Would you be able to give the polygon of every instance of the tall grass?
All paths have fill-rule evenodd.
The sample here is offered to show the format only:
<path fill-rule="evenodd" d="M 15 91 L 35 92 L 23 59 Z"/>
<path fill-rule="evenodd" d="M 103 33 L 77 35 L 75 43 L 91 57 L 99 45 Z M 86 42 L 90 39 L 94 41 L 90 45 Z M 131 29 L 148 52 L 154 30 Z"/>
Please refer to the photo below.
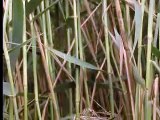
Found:
<path fill-rule="evenodd" d="M 160 114 L 160 53 L 160 0 L 95 0 L 47 0 L 49 1 L 38 0 L 22 1 L 4 0 L 3 5 L 3 57 L 5 58 L 3 62 L 4 67 L 3 78 L 4 103 L 3 108 L 4 119 L 41 119 L 58 120 L 77 119 L 100 119 L 152 120 L 160 120 Z"/>

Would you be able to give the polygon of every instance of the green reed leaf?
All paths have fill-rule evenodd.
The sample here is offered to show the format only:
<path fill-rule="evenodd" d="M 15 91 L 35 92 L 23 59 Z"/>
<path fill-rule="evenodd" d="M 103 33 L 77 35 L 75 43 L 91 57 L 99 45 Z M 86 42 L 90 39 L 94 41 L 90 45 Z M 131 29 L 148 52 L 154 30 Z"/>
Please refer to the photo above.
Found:
<path fill-rule="evenodd" d="M 83 61 L 72 56 L 66 54 L 54 49 L 49 48 L 50 51 L 61 58 L 69 62 L 80 66 L 83 67 L 95 70 L 99 70 L 97 67 L 89 63 Z"/>

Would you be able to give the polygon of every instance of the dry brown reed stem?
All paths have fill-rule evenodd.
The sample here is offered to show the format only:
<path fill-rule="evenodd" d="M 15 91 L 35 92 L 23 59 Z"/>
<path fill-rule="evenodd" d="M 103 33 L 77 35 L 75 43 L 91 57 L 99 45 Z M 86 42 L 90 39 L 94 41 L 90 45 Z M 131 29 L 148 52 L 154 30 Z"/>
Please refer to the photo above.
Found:
<path fill-rule="evenodd" d="M 121 37 L 122 37 L 123 45 L 124 43 L 124 48 L 126 52 L 127 61 L 126 63 L 128 66 L 129 76 L 131 81 L 128 80 L 128 87 L 130 95 L 131 101 L 131 106 L 132 108 L 133 120 L 135 116 L 134 113 L 134 105 L 133 96 L 135 92 L 134 93 L 135 89 L 135 83 L 133 77 L 132 68 L 132 64 L 130 60 L 131 55 L 129 50 L 129 46 L 126 35 L 124 25 L 122 14 L 119 0 L 115 0 L 116 13 L 117 15 L 119 28 Z M 126 70 L 127 72 L 127 69 Z"/>
<path fill-rule="evenodd" d="M 58 80 L 60 76 L 64 66 L 67 61 L 65 60 L 64 60 L 58 73 L 54 83 L 53 85 L 53 89 L 55 87 Z M 75 42 L 75 38 L 72 42 L 72 43 L 67 53 L 68 56 L 71 51 Z"/>
<path fill-rule="evenodd" d="M 156 106 L 157 106 L 159 101 L 158 100 L 158 92 L 159 78 L 157 74 L 156 77 L 154 81 L 154 85 L 153 88 L 154 86 L 153 90 L 154 88 L 154 92 L 153 105 L 153 120 L 156 120 Z"/>
<path fill-rule="evenodd" d="M 74 79 L 70 73 L 69 74 L 69 70 L 68 72 L 67 70 L 62 64 L 59 59 L 55 56 L 54 57 L 56 63 L 57 61 L 57 63 L 62 69 L 66 74 L 66 76 L 67 74 L 69 78 L 73 80 L 74 80 Z M 55 85 L 52 86 L 55 87 Z M 54 84 L 55 84 L 55 83 L 54 82 Z"/>
<path fill-rule="evenodd" d="M 102 49 L 105 55 L 105 49 L 98 33 L 98 31 L 97 26 L 96 26 L 94 18 L 94 13 L 90 18 L 93 25 L 93 27 L 96 33 L 96 37 L 101 46 Z M 89 17 L 90 15 L 91 14 L 92 14 L 91 10 L 89 6 L 88 0 L 84 0 L 84 4 L 87 10 Z"/>
<path fill-rule="evenodd" d="M 81 28 L 85 25 L 90 18 L 96 11 L 100 6 L 102 3 L 99 3 L 99 4 L 91 13 L 87 18 L 88 19 L 84 19 L 86 20 L 81 24 Z"/>
<path fill-rule="evenodd" d="M 51 93 L 51 100 L 52 98 L 54 108 L 55 114 L 56 117 L 54 117 L 58 120 L 59 120 L 58 106 L 57 108 L 58 105 L 54 102 L 56 102 L 55 96 L 56 98 L 54 91 L 53 92 L 53 87 L 51 77 L 49 73 L 48 66 L 47 65 L 45 56 L 44 51 L 42 46 L 40 37 L 38 27 L 37 28 L 38 24 L 37 26 L 36 21 L 34 25 L 35 28 L 38 40 L 38 45 L 40 50 L 42 61 L 46 76 L 49 89 Z"/>
<path fill-rule="evenodd" d="M 16 62 L 16 76 L 15 74 L 16 78 L 15 80 L 17 81 L 15 81 L 18 89 L 18 92 L 23 92 L 23 84 L 22 77 L 20 72 L 20 68 L 18 64 L 18 62 Z M 18 99 L 19 99 L 18 105 L 20 106 L 24 104 L 24 100 L 22 96 L 21 98 L 19 95 Z"/>
<path fill-rule="evenodd" d="M 83 28 L 81 28 L 82 31 L 85 39 L 87 43 L 89 50 L 90 51 L 94 61 L 95 61 L 96 64 L 99 69 L 100 67 L 97 60 L 93 47 L 94 46 L 90 43 L 92 42 L 89 42 L 89 41 L 86 34 L 88 32 L 86 26 L 83 26 Z M 105 78 L 102 72 L 100 72 L 100 74 L 104 81 Z"/>
<path fill-rule="evenodd" d="M 46 102 L 44 106 L 42 116 L 42 120 L 45 120 L 46 112 L 47 106 L 49 101 L 49 97 L 46 101 Z"/>
<path fill-rule="evenodd" d="M 120 35 L 121 35 L 124 46 L 124 47 L 127 52 L 129 52 L 129 48 L 126 35 L 125 31 L 124 24 L 122 16 L 122 14 L 120 6 L 119 0 L 115 0 L 116 12 L 118 20 L 119 29 L 120 31 Z M 128 53 L 126 54 L 130 55 Z"/>
<path fill-rule="evenodd" d="M 103 65 L 103 63 L 101 67 L 100 67 L 96 58 L 95 52 L 94 51 L 93 46 L 88 40 L 86 33 L 87 33 L 87 29 L 85 25 L 82 27 L 81 28 L 81 29 L 83 33 L 85 39 L 87 43 L 90 53 L 91 51 L 91 55 L 92 55 L 95 62 L 98 68 L 102 69 Z M 90 105 L 92 109 L 92 107 L 94 98 L 96 87 L 96 81 L 94 84 L 91 100 L 91 105 Z M 105 78 L 102 72 L 98 72 L 95 79 L 97 80 L 98 76 L 101 75 L 102 79 L 105 80 Z"/>
<path fill-rule="evenodd" d="M 92 94 L 91 101 L 91 108 L 92 108 L 94 97 L 96 89 L 97 79 L 100 73 L 98 71 L 97 77 L 96 75 L 96 80 L 95 80 Z M 105 58 L 104 60 L 101 66 L 100 65 L 100 69 L 101 71 L 105 63 Z"/>

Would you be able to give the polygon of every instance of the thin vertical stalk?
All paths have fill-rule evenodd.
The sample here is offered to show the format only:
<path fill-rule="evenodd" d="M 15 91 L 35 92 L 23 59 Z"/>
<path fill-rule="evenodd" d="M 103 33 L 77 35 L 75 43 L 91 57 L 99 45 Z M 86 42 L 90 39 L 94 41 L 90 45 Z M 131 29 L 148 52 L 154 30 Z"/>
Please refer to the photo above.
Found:
<path fill-rule="evenodd" d="M 46 52 L 44 52 L 45 54 L 45 64 L 46 62 L 45 67 L 48 67 L 44 69 L 48 71 L 46 72 L 50 72 L 46 74 L 49 74 L 48 79 L 50 83 L 49 84 L 52 84 L 53 80 L 52 82 L 51 74 L 52 68 L 50 68 L 52 66 L 49 66 L 49 63 L 51 63 L 51 58 L 49 53 L 47 49 L 43 50 Z M 42 29 L 44 36 L 44 46 L 48 46 L 47 32 L 46 28 L 46 14 L 43 14 L 42 17 Z M 59 119 L 59 111 L 57 111 L 58 109 L 58 105 L 56 105 L 57 103 L 57 97 L 55 93 L 54 92 L 50 93 L 52 94 L 52 98 L 54 99 L 51 99 L 55 102 L 53 104 L 55 108 L 55 111 L 54 111 L 56 115 L 56 118 Z M 41 6 L 42 11 L 43 11 L 45 6 L 44 1 L 42 1 Z M 52 30 L 48 29 L 49 33 L 49 38 L 52 39 L 51 36 L 51 31 Z M 53 89 L 53 85 L 51 85 L 50 88 L 51 89 Z M 52 43 L 49 44 L 53 43 L 51 41 L 53 40 L 48 40 Z M 47 18 L 47 20 L 48 19 L 50 18 Z M 48 69 L 49 67 L 49 70 L 46 69 Z M 47 16 L 49 17 L 51 16 Z M 49 22 L 48 20 L 47 22 Z M 52 91 L 54 90 L 50 90 Z M 50 25 L 51 27 L 51 24 Z"/>
<path fill-rule="evenodd" d="M 142 52 L 141 54 L 142 50 L 142 46 L 141 48 L 142 44 L 142 32 L 143 24 L 144 10 L 145 4 L 145 0 L 143 0 L 142 3 L 142 19 L 141 17 L 142 22 L 141 20 L 142 26 L 140 26 L 140 34 L 138 42 L 138 70 L 141 71 L 141 56 Z M 140 71 L 140 73 L 141 73 L 141 72 Z"/>
<path fill-rule="evenodd" d="M 159 34 L 159 51 L 160 49 L 160 11 L 157 16 L 158 16 L 158 22 Z M 159 2 L 160 4 L 160 1 Z M 160 5 L 159 4 L 159 6 L 160 6 Z"/>
<path fill-rule="evenodd" d="M 112 56 L 115 67 L 116 71 L 117 71 L 118 77 L 119 78 L 122 89 L 124 98 L 124 102 L 126 103 L 126 107 L 124 109 L 125 112 L 124 112 L 126 115 L 126 118 L 129 119 L 130 119 L 128 115 L 127 114 L 129 114 L 129 110 L 128 112 L 129 108 L 129 103 L 126 92 L 127 92 L 127 89 L 125 84 L 123 80 L 122 82 L 122 79 L 120 75 L 120 71 L 118 70 L 118 66 L 116 62 L 115 56 L 114 55 L 112 50 L 111 52 L 111 56 Z M 111 45 L 111 47 L 112 47 L 112 46 Z"/>
<path fill-rule="evenodd" d="M 13 119 L 14 118 L 13 114 L 14 110 L 13 112 L 14 108 L 13 110 L 14 105 L 13 107 L 13 102 L 12 98 L 9 98 L 9 120 Z"/>
<path fill-rule="evenodd" d="M 109 83 L 110 95 L 110 100 L 111 110 L 112 118 L 114 115 L 114 103 L 113 90 L 112 79 L 111 74 L 111 70 L 110 55 L 110 50 L 108 36 L 108 31 L 107 16 L 108 18 L 106 10 L 107 6 L 107 0 L 103 0 L 103 11 L 102 9 L 104 16 L 104 26 L 105 40 L 106 51 L 107 65 L 107 71 L 109 79 Z"/>
<path fill-rule="evenodd" d="M 42 27 L 41 25 L 43 33 L 44 37 L 43 35 L 44 41 L 44 46 L 48 46 L 47 36 L 46 25 L 46 21 L 45 14 L 42 14 L 42 20 L 41 18 Z M 48 53 L 47 49 L 44 49 L 45 53 L 46 60 L 47 64 L 47 67 L 49 67 L 48 64 Z M 41 4 L 41 11 L 44 11 L 44 1 L 42 1 Z"/>
<path fill-rule="evenodd" d="M 52 27 L 51 23 L 50 10 L 49 10 L 47 11 L 46 12 L 46 19 L 47 17 L 46 21 L 47 25 L 46 28 L 47 26 L 48 37 L 48 41 L 50 46 L 53 47 L 53 39 L 52 35 L 53 33 L 51 27 Z M 49 56 L 48 60 L 49 64 L 48 62 L 49 66 L 49 68 L 51 75 L 51 76 L 54 81 L 55 77 L 55 68 L 54 59 L 52 59 L 50 53 L 48 53 L 48 58 Z M 49 7 L 49 0 L 43 2 L 47 3 L 46 4 L 46 8 Z"/>
<path fill-rule="evenodd" d="M 138 120 L 138 118 L 140 110 L 139 107 L 140 109 L 140 93 L 141 93 L 140 89 L 141 89 L 140 85 L 137 84 L 136 89 L 135 103 L 135 119 Z"/>
<path fill-rule="evenodd" d="M 37 106 L 35 102 L 34 107 L 35 110 L 34 115 L 34 120 L 35 120 L 39 119 L 37 117 L 37 108 L 36 110 Z"/>
<path fill-rule="evenodd" d="M 50 101 L 50 115 L 51 113 L 50 117 L 51 115 L 51 120 L 54 120 L 53 109 L 53 105 L 52 100 L 48 100 Z"/>
<path fill-rule="evenodd" d="M 141 7 L 142 12 L 142 16 L 141 21 L 142 19 L 140 29 L 140 35 L 138 39 L 138 62 L 137 60 L 138 64 L 138 70 L 141 76 L 142 76 L 142 65 L 141 67 L 142 63 L 141 65 L 142 61 L 141 62 L 142 57 L 141 59 L 142 53 L 142 34 L 143 22 L 144 12 L 145 4 L 145 0 L 143 0 L 142 3 L 142 9 Z M 135 113 L 136 119 L 140 119 L 138 118 L 140 111 L 141 113 L 140 109 L 141 97 L 142 92 L 141 94 L 141 89 L 140 85 L 137 84 L 136 88 L 136 92 L 135 105 Z"/>
<path fill-rule="evenodd" d="M 157 102 L 158 104 L 157 100 L 158 102 L 158 91 L 159 79 L 158 75 L 157 75 L 154 81 L 154 92 L 153 105 L 153 118 L 152 116 L 153 120 L 156 120 L 156 115 L 157 117 L 156 112 L 156 106 L 158 106 Z"/>
<path fill-rule="evenodd" d="M 41 115 L 39 103 L 38 94 L 38 89 L 37 74 L 37 61 L 36 46 L 36 40 L 35 38 L 32 42 L 32 50 L 33 64 L 33 70 L 34 84 L 34 88 L 35 98 L 35 102 L 38 114 L 39 120 L 41 120 Z M 33 24 L 33 22 L 30 23 L 31 29 L 31 34 L 33 37 L 34 39 L 36 35 L 35 32 Z M 33 17 L 31 14 L 29 16 L 31 21 L 33 18 Z"/>
<path fill-rule="evenodd" d="M 151 66 L 150 62 L 151 58 L 151 45 L 153 37 L 153 33 L 152 35 L 153 31 L 152 27 L 153 25 L 153 19 L 154 7 L 154 3 L 155 1 L 154 0 L 150 0 L 149 12 L 148 23 L 148 37 L 147 52 L 147 63 L 146 78 L 146 88 L 150 89 L 149 88 L 151 84 L 151 82 L 150 78 L 151 78 L 150 74 Z"/>
<path fill-rule="evenodd" d="M 160 0 L 159 2 L 159 12 L 157 16 L 158 16 L 158 22 L 159 34 L 159 47 L 158 45 L 159 49 L 160 52 Z M 160 98 L 158 97 L 157 97 L 157 101 L 156 101 L 159 106 L 160 104 Z M 157 94 L 159 94 L 157 96 L 160 96 L 160 91 L 159 90 Z M 160 58 L 159 61 L 157 62 L 160 66 Z M 159 78 L 160 80 L 160 77 Z"/>
<path fill-rule="evenodd" d="M 69 89 L 69 112 L 71 116 L 73 112 L 72 107 L 73 109 L 73 99 L 72 101 L 73 98 L 72 93 L 72 89 Z M 71 31 L 69 27 L 67 29 L 67 38 L 68 50 L 71 46 Z M 68 0 L 67 0 L 65 6 L 66 4 L 65 8 L 66 14 L 66 20 L 69 16 L 69 4 Z M 72 70 L 71 69 L 71 63 L 69 62 L 68 61 L 67 66 L 68 70 L 71 75 Z"/>
<path fill-rule="evenodd" d="M 80 1 L 78 1 L 77 4 L 78 20 L 78 34 L 79 44 L 80 58 L 82 60 L 84 60 L 84 57 L 83 52 L 84 54 L 82 42 L 81 32 L 81 28 L 80 25 L 81 27 L 80 16 Z M 89 109 L 90 105 L 89 96 L 87 82 L 86 73 L 87 75 L 86 70 L 87 69 L 83 68 L 81 69 L 84 74 L 83 79 L 84 77 L 84 84 L 85 88 L 84 86 L 85 90 L 86 98 L 87 102 L 87 106 Z"/>
<path fill-rule="evenodd" d="M 48 39 L 46 38 L 47 39 L 45 43 L 49 44 L 47 43 L 49 43 L 50 47 L 53 47 L 53 39 L 52 35 L 53 33 L 51 27 L 52 27 L 51 23 L 50 10 L 47 10 L 45 16 L 46 14 L 45 18 L 42 18 L 43 22 L 42 23 L 46 21 L 47 25 L 46 23 L 46 28 L 48 33 L 46 34 L 49 36 L 45 36 L 43 37 L 48 37 Z M 53 79 L 51 80 L 55 80 L 55 68 L 56 70 L 55 66 L 54 59 L 52 59 L 51 55 L 49 52 L 45 54 L 49 56 L 48 57 L 46 56 L 48 59 L 48 66 L 51 78 Z M 50 108 L 51 120 L 53 120 L 53 116 L 54 118 L 53 113 L 53 105 L 54 104 L 50 103 Z M 47 9 L 48 6 L 49 8 L 49 0 L 45 1 L 44 1 Z M 42 26 L 44 27 L 43 30 L 45 29 L 45 25 Z M 58 99 L 56 98 L 55 98 L 56 100 Z"/>
<path fill-rule="evenodd" d="M 25 44 L 23 47 L 23 78 L 24 92 L 24 120 L 28 120 L 28 106 L 27 108 L 28 100 L 27 95 L 28 91 L 27 80 L 27 47 Z M 23 0 L 23 12 L 24 10 L 23 17 L 23 39 L 22 37 L 24 43 L 25 41 L 26 43 L 26 16 L 25 12 L 26 14 L 25 10 L 26 2 L 27 1 Z"/>
<path fill-rule="evenodd" d="M 79 57 L 78 52 L 78 30 L 77 26 L 78 20 L 77 22 L 77 17 L 80 17 L 78 16 L 77 15 L 77 4 L 76 0 L 73 0 L 73 6 L 74 10 L 73 8 L 74 12 L 74 24 L 75 38 L 75 46 L 76 58 L 78 58 Z M 79 87 L 80 89 L 80 85 L 79 82 L 80 84 L 79 79 L 79 71 L 77 67 L 76 70 L 76 101 L 75 99 L 76 105 L 76 119 L 79 120 L 80 118 L 80 113 L 79 109 L 80 103 L 80 92 Z"/>
<path fill-rule="evenodd" d="M 152 31 L 153 32 L 152 28 L 153 22 L 153 18 L 154 8 L 155 0 L 150 0 L 149 7 L 148 23 L 148 37 L 147 52 L 147 62 L 146 67 L 147 65 L 146 69 L 147 67 L 146 72 L 146 87 L 148 90 L 146 91 L 145 100 L 145 120 L 151 120 L 151 116 L 150 109 L 151 111 L 151 106 L 149 102 L 149 95 L 150 97 L 149 93 L 151 92 L 149 92 L 151 89 L 152 80 L 151 77 L 151 67 L 152 67 L 150 63 L 151 57 L 151 45 L 153 37 Z"/>
<path fill-rule="evenodd" d="M 130 13 L 130 9 L 128 5 L 126 3 L 126 15 L 127 29 L 128 35 L 127 36 L 130 38 L 133 38 L 131 36 L 129 37 L 129 35 L 131 32 L 131 21 L 130 17 L 131 19 Z M 129 39 L 130 45 L 131 47 L 132 45 L 133 44 L 131 39 Z"/>
<path fill-rule="evenodd" d="M 10 0 L 9 5 L 9 18 L 8 18 L 10 22 L 12 19 L 12 12 L 13 14 L 12 9 L 12 0 Z M 12 42 L 12 27 L 9 27 L 9 31 L 8 29 L 9 33 L 9 37 L 8 37 L 10 42 Z M 11 48 L 11 45 L 10 46 Z"/>

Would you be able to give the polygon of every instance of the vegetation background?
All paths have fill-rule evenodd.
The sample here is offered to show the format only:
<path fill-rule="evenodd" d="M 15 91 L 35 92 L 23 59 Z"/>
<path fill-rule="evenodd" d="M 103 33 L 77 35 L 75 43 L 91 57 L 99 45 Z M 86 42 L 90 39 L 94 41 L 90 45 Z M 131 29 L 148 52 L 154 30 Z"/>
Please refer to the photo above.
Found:
<path fill-rule="evenodd" d="M 94 120 L 109 120 L 113 119 L 118 120 L 160 120 L 160 30 L 160 0 L 3 0 L 3 59 L 3 96 L 3 117 L 7 120 L 18 119 L 27 120 L 66 120 L 70 119 L 83 120 L 89 119 Z"/>

